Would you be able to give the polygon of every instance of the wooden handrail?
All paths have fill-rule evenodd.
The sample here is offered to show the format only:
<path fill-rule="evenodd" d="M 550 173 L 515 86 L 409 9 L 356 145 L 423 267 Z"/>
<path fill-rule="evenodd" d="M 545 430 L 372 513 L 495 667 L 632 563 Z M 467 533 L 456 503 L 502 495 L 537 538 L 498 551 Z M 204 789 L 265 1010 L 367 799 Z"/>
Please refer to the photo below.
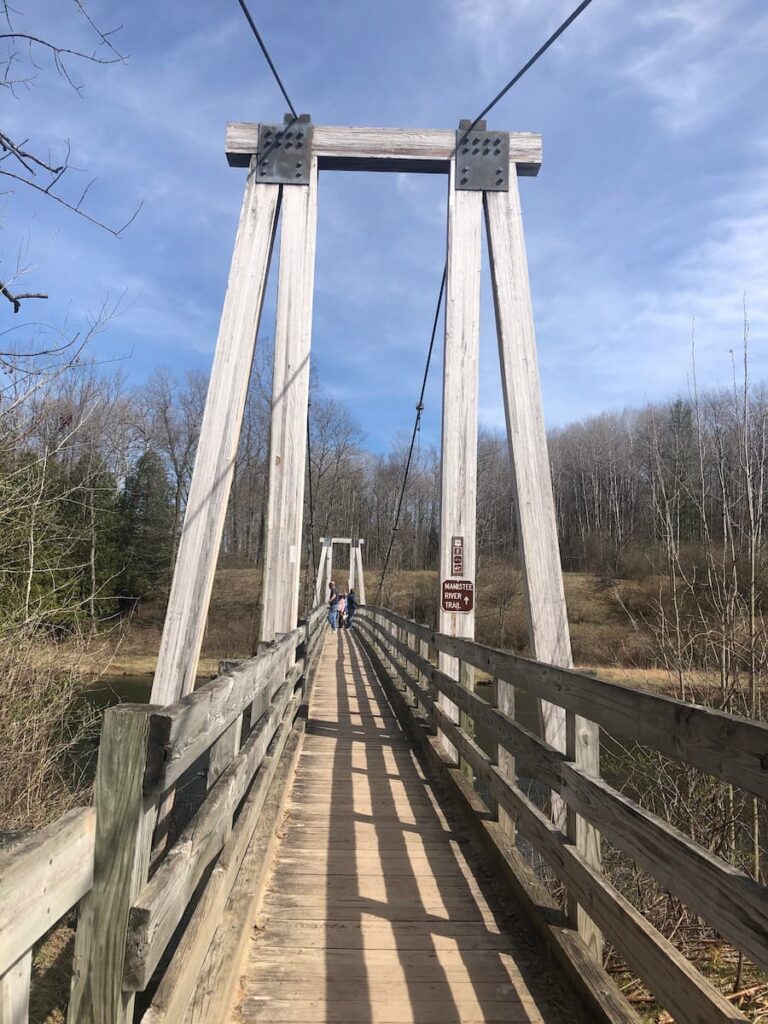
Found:
<path fill-rule="evenodd" d="M 541 699 L 555 704 L 598 723 L 612 736 L 619 736 L 652 748 L 673 759 L 701 769 L 754 794 L 768 798 L 768 725 L 711 708 L 644 691 L 572 670 L 547 665 L 478 643 L 441 634 L 385 609 L 369 607 L 366 612 L 379 615 L 441 652 L 457 658 Z"/>
<path fill-rule="evenodd" d="M 466 732 L 446 714 L 427 687 L 427 682 L 491 732 L 495 740 L 513 756 L 523 758 L 529 771 L 563 796 L 569 806 L 610 838 L 615 845 L 633 858 L 764 969 L 768 969 L 768 891 L 751 878 L 703 848 L 661 818 L 645 810 L 600 779 L 591 778 L 569 759 L 506 715 L 438 670 L 425 656 L 393 634 L 390 625 L 445 652 L 448 639 L 382 608 L 359 610 L 356 621 L 389 668 L 425 710 L 434 727 L 445 734 L 497 802 L 515 821 L 519 831 L 535 846 L 576 899 L 583 904 L 651 990 L 679 1021 L 694 1024 L 746 1019 L 588 862 Z M 478 647 L 473 665 L 487 658 L 490 649 L 461 640 L 462 651 Z M 629 688 L 620 686 L 623 700 Z"/>
<path fill-rule="evenodd" d="M 95 816 L 94 808 L 77 808 L 66 813 L 49 826 L 31 834 L 12 847 L 0 853 L 0 1020 L 12 1022 L 27 1020 L 32 964 L 32 946 L 90 891 L 93 879 Z"/>
<path fill-rule="evenodd" d="M 146 988 L 181 924 L 183 930 L 167 976 L 161 983 L 146 1019 L 178 1020 L 194 988 L 195 979 L 254 832 L 278 762 L 306 693 L 309 673 L 325 623 L 325 608 L 318 607 L 295 629 L 252 658 L 166 708 L 127 704 L 105 711 L 96 782 L 97 835 L 95 849 L 95 884 L 84 904 L 75 944 L 75 973 L 68 1019 L 71 1024 L 126 1024 L 133 1019 L 134 994 Z M 184 831 L 163 855 L 149 879 L 157 810 L 165 792 L 208 752 L 208 792 Z M 200 900 L 212 915 L 203 922 L 197 910 L 188 915 L 189 906 L 212 863 Z M 251 728 L 240 745 L 241 725 L 244 714 Z"/>
<path fill-rule="evenodd" d="M 123 989 L 141 991 L 147 986 L 206 869 L 228 840 L 231 833 L 234 812 L 263 762 L 267 749 L 282 721 L 304 666 L 302 661 L 281 686 L 268 710 L 263 714 L 228 768 L 218 779 L 190 824 L 181 835 L 133 904 L 129 917 Z"/>

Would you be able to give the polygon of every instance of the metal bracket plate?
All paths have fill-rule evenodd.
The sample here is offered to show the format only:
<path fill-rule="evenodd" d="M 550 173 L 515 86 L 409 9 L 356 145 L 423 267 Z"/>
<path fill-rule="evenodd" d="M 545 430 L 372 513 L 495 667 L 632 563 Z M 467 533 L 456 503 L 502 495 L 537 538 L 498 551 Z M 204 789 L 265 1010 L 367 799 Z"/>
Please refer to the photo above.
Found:
<path fill-rule="evenodd" d="M 257 160 L 257 182 L 266 183 L 307 185 L 310 181 L 310 173 L 312 146 L 312 126 L 307 115 L 301 115 L 298 121 L 289 116 L 283 125 L 259 125 Z"/>
<path fill-rule="evenodd" d="M 509 156 L 510 144 L 508 132 L 491 132 L 486 130 L 484 121 L 467 135 L 467 129 L 471 122 L 461 122 L 457 132 L 456 169 L 455 190 L 484 191 L 509 191 Z"/>

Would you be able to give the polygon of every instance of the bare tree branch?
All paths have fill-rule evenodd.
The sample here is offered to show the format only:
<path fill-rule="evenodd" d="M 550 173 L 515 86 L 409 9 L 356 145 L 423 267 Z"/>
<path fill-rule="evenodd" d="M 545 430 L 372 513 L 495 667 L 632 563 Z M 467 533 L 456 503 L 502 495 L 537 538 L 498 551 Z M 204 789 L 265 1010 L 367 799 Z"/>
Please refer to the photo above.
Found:
<path fill-rule="evenodd" d="M 7 0 L 0 0 L 0 20 L 8 30 L 0 33 L 0 46 L 5 43 L 4 52 L 0 56 L 0 86 L 12 91 L 21 84 L 28 88 L 44 67 L 40 60 L 41 54 L 46 54 L 57 71 L 76 92 L 80 93 L 82 87 L 72 79 L 67 61 L 76 60 L 101 65 L 109 65 L 124 62 L 126 58 L 116 47 L 112 38 L 119 29 L 104 30 L 98 26 L 86 9 L 85 0 L 71 0 L 74 6 L 99 41 L 93 51 L 59 44 L 32 31 L 26 31 L 15 23 L 18 15 Z M 64 195 L 59 187 L 68 171 L 77 170 L 70 163 L 71 150 L 68 140 L 64 157 L 55 162 L 49 155 L 35 152 L 27 138 L 19 141 L 0 129 L 0 176 L 38 192 L 117 238 L 134 221 L 141 208 L 141 202 L 122 226 L 116 227 L 84 208 L 95 179 L 89 180 L 78 197 Z M 7 280 L 3 285 L 3 292 L 18 313 L 18 300 L 42 295 L 14 295 L 9 291 Z M 23 71 L 25 65 L 31 70 Z"/>
<path fill-rule="evenodd" d="M 3 282 L 0 282 L 0 295 L 3 295 L 14 307 L 14 313 L 18 313 L 20 309 L 21 300 L 34 299 L 47 299 L 49 295 L 41 293 L 24 293 L 12 294 Z"/>

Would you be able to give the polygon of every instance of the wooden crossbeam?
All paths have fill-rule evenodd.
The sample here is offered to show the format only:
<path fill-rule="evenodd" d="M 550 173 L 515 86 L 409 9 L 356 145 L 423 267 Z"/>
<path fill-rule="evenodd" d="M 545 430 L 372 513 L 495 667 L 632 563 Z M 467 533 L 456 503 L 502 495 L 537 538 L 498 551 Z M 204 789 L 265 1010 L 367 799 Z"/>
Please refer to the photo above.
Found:
<path fill-rule="evenodd" d="M 319 170 L 382 171 L 449 174 L 451 160 L 456 144 L 456 130 L 357 127 L 353 126 L 313 126 L 312 153 L 317 157 Z M 226 154 L 229 166 L 246 167 L 258 147 L 258 123 L 228 123 L 226 137 Z M 510 159 L 516 164 L 518 176 L 537 176 L 542 160 L 542 136 L 535 133 L 510 133 Z"/>

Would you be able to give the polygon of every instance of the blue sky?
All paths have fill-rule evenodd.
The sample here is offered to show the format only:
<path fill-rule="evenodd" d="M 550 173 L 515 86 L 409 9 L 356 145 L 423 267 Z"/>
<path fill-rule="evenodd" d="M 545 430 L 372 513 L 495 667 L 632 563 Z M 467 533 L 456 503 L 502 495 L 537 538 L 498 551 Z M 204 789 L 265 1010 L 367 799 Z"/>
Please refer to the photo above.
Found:
<path fill-rule="evenodd" d="M 741 346 L 743 293 L 750 314 L 753 377 L 768 377 L 768 14 L 763 0 L 596 0 L 575 26 L 489 116 L 490 127 L 544 133 L 544 164 L 539 177 L 521 182 L 547 422 L 551 425 L 669 395 L 688 387 L 692 320 L 695 316 L 698 375 L 703 383 L 729 382 L 732 350 Z M 100 68 L 72 64 L 83 97 L 48 72 L 16 100 L 2 93 L 2 129 L 45 146 L 72 142 L 72 163 L 89 173 L 72 177 L 71 195 L 95 175 L 89 210 L 117 225 L 143 200 L 141 215 L 120 241 L 23 190 L 0 198 L 2 274 L 12 270 L 23 247 L 24 289 L 49 291 L 49 302 L 26 306 L 27 318 L 76 329 L 105 299 L 124 295 L 121 312 L 94 344 L 99 358 L 116 359 L 137 382 L 155 367 L 209 368 L 246 172 L 226 165 L 223 142 L 227 120 L 280 120 L 285 107 L 235 2 L 90 0 L 88 11 L 104 27 L 124 26 L 116 40 L 129 59 L 124 65 Z M 317 123 L 455 127 L 459 118 L 473 116 L 570 10 L 574 0 L 390 0 L 252 1 L 252 9 L 297 106 Z M 327 174 L 321 180 L 313 358 L 323 388 L 351 407 L 375 449 L 385 449 L 396 432 L 410 428 L 444 255 L 446 183 L 440 176 Z M 74 47 L 89 47 L 89 28 L 71 3 L 28 0 L 16 25 Z M 481 422 L 503 425 L 492 310 L 486 286 L 482 313 Z M 440 359 L 436 361 L 428 394 L 423 438 L 439 439 Z M 273 333 L 273 294 L 261 322 L 264 335 Z M 5 325 L 16 322 L 9 306 L 0 310 Z"/>

